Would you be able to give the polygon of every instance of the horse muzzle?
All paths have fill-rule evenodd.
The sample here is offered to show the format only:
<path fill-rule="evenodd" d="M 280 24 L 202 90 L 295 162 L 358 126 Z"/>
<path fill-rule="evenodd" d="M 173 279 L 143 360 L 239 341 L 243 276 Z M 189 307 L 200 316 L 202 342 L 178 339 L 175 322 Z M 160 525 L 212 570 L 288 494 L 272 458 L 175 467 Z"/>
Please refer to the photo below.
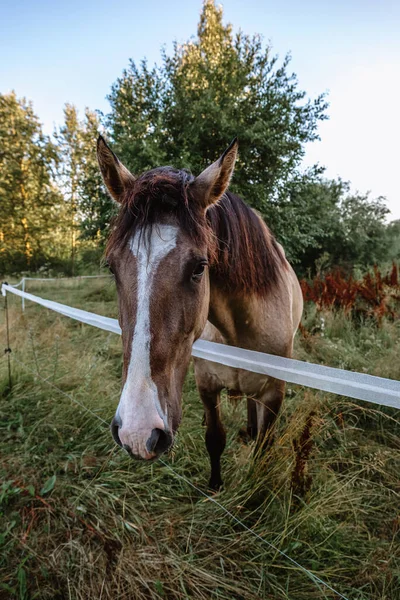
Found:
<path fill-rule="evenodd" d="M 162 427 L 155 427 L 146 431 L 130 432 L 125 429 L 119 416 L 116 415 L 113 419 L 110 427 L 113 439 L 119 446 L 126 450 L 129 455 L 133 458 L 141 458 L 147 460 L 154 460 L 170 449 L 173 443 L 173 437 L 170 431 L 165 430 L 162 423 Z"/>

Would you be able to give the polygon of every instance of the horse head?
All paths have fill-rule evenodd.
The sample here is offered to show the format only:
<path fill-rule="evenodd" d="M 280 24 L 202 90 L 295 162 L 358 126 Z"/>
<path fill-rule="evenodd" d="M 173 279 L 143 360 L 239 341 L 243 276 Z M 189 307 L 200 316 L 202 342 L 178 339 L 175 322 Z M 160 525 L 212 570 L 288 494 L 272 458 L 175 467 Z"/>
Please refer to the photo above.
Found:
<path fill-rule="evenodd" d="M 192 344 L 201 334 L 206 323 L 209 309 L 209 266 L 213 260 L 216 244 L 215 237 L 206 218 L 207 209 L 219 200 L 227 188 L 233 171 L 237 153 L 237 140 L 233 142 L 220 158 L 196 177 L 185 171 L 167 167 L 155 168 L 135 178 L 119 160 L 101 136 L 97 146 L 98 160 L 103 179 L 110 195 L 120 206 L 106 250 L 107 261 L 115 277 L 119 304 L 119 320 L 122 332 L 123 354 L 123 389 L 111 428 L 114 439 L 133 456 L 149 460 L 157 457 L 171 447 L 181 419 L 182 388 L 190 361 Z"/>

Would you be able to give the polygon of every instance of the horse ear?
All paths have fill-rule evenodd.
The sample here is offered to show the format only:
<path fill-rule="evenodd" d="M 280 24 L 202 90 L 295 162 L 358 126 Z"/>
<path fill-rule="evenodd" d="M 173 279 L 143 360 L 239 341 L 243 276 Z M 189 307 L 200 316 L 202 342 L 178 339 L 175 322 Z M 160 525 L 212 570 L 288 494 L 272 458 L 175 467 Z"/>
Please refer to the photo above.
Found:
<path fill-rule="evenodd" d="M 112 198 L 117 202 L 121 202 L 125 190 L 135 182 L 135 178 L 126 167 L 122 164 L 114 153 L 107 144 L 102 136 L 100 135 L 97 141 L 97 157 L 103 180 Z"/>
<path fill-rule="evenodd" d="M 233 172 L 238 150 L 238 142 L 236 137 L 219 159 L 207 168 L 195 179 L 191 185 L 191 189 L 194 197 L 205 209 L 220 199 L 228 187 Z"/>

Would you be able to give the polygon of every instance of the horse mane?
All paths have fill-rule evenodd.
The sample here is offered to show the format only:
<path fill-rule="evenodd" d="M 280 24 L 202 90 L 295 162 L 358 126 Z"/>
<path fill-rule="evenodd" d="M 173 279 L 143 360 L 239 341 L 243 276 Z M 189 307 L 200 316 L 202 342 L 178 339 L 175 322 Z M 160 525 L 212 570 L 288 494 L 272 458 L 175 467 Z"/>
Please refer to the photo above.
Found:
<path fill-rule="evenodd" d="M 229 192 L 225 193 L 219 201 L 208 209 L 205 220 L 196 209 L 196 204 L 190 194 L 190 184 L 196 179 L 188 171 L 175 169 L 171 167 L 160 167 L 145 173 L 138 178 L 122 199 L 121 208 L 114 222 L 111 234 L 106 247 L 106 256 L 110 255 L 113 250 L 127 243 L 128 240 L 137 230 L 150 237 L 152 228 L 171 215 L 175 218 L 179 227 L 192 239 L 195 244 L 207 246 L 211 278 L 228 291 L 264 295 L 278 282 L 280 271 L 285 268 L 285 261 L 276 241 L 266 224 L 262 220 L 240 197 Z"/>
<path fill-rule="evenodd" d="M 237 195 L 227 192 L 223 196 L 219 202 L 211 206 L 207 213 L 207 220 L 217 240 L 217 259 L 210 272 L 211 277 L 215 277 L 233 291 L 241 291 L 263 295 L 277 284 L 281 272 L 285 267 L 284 257 L 272 233 L 258 214 L 254 211 Z"/>

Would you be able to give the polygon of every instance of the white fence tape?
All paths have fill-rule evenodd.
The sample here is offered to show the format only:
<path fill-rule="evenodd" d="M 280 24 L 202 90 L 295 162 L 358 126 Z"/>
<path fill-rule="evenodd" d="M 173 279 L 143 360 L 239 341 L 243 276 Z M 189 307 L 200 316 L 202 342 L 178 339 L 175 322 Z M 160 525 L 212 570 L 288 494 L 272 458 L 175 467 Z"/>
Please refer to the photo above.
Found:
<path fill-rule="evenodd" d="M 98 275 L 88 275 L 69 277 L 44 278 L 30 277 L 23 277 L 19 283 L 12 286 L 17 287 L 24 281 L 38 281 L 42 282 L 51 281 L 77 281 L 83 279 L 101 278 L 105 278 L 105 277 L 109 278 L 112 276 L 108 274 L 102 274 Z"/>
<path fill-rule="evenodd" d="M 17 288 L 22 284 L 24 283 L 25 279 L 26 278 L 22 278 L 18 283 L 14 284 L 10 284 L 11 286 L 12 287 Z"/>
<path fill-rule="evenodd" d="M 4 297 L 6 290 L 16 295 L 41 305 L 54 311 L 79 321 L 114 333 L 121 334 L 121 330 L 116 319 L 109 318 L 86 311 L 78 309 L 56 302 L 48 300 L 20 290 L 7 284 L 3 284 L 1 289 Z"/>
<path fill-rule="evenodd" d="M 95 275 L 89 276 L 91 275 L 71 277 L 49 278 L 23 277 L 17 284 L 12 284 L 12 288 L 17 288 L 22 284 L 22 291 L 25 292 L 26 286 L 26 281 L 37 281 L 41 282 L 54 281 L 79 281 L 82 279 L 88 279 L 97 278 L 112 277 L 108 274 L 104 274 L 102 275 Z M 25 298 L 23 295 L 22 300 L 22 310 L 25 311 Z"/>
<path fill-rule="evenodd" d="M 296 360 L 216 343 L 200 339 L 195 342 L 192 349 L 192 356 L 232 367 L 270 376 L 291 383 L 302 385 L 320 390 L 395 408 L 400 409 L 400 382 L 398 381 Z M 21 291 L 10 285 L 4 283 L 1 288 L 3 296 L 8 291 L 16 295 L 36 303 L 64 315 L 79 321 L 110 332 L 122 334 L 117 320 L 74 308 Z"/>
<path fill-rule="evenodd" d="M 38 281 L 42 282 L 53 281 L 78 281 L 82 279 L 103 278 L 108 278 L 112 277 L 108 274 L 103 274 L 101 275 L 90 275 L 70 277 L 45 278 L 29 277 L 24 277 L 16 284 L 9 284 L 13 286 L 11 287 L 17 288 L 26 281 Z"/>

